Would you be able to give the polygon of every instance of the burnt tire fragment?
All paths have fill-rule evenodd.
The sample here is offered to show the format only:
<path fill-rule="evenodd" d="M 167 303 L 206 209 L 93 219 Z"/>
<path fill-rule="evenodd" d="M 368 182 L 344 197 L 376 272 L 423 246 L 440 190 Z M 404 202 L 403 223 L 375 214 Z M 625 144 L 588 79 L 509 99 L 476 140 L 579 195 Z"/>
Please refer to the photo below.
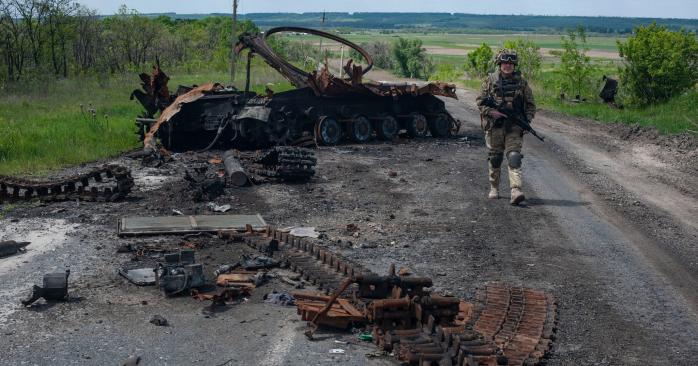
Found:
<path fill-rule="evenodd" d="M 342 136 L 342 129 L 338 121 L 331 117 L 321 117 L 319 121 L 316 123 L 315 132 L 316 139 L 319 144 L 328 146 L 335 145 L 341 140 Z"/>
<path fill-rule="evenodd" d="M 398 122 L 393 116 L 387 116 L 377 121 L 376 126 L 376 132 L 377 136 L 380 140 L 389 141 L 395 137 L 399 131 L 399 126 Z"/>
<path fill-rule="evenodd" d="M 348 134 L 352 141 L 359 143 L 366 143 L 372 139 L 373 129 L 372 125 L 369 119 L 364 116 L 357 116 L 349 123 L 348 128 Z"/>
<path fill-rule="evenodd" d="M 429 131 L 428 121 L 425 116 L 419 113 L 412 113 L 405 118 L 405 126 L 408 135 L 412 138 L 422 138 L 426 137 Z"/>

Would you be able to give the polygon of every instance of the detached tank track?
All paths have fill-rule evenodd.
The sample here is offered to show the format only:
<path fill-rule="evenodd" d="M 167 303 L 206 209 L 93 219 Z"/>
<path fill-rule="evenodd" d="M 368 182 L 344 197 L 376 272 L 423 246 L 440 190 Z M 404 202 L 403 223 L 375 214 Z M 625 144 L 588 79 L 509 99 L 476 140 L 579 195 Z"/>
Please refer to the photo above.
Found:
<path fill-rule="evenodd" d="M 487 339 L 494 341 L 508 359 L 509 365 L 537 365 L 548 355 L 553 340 L 557 316 L 557 307 L 552 296 L 539 291 L 525 288 L 507 286 L 500 284 L 488 285 L 485 294 L 485 303 L 473 328 Z"/>
<path fill-rule="evenodd" d="M 245 169 L 251 173 L 266 177 L 279 179 L 300 181 L 309 179 L 316 173 L 314 168 L 317 163 L 315 156 L 314 151 L 306 148 L 298 147 L 278 146 L 254 155 L 247 157 L 241 154 L 240 159 L 246 159 Z"/>
<path fill-rule="evenodd" d="M 253 248 L 266 253 L 270 245 L 270 240 L 276 240 L 279 249 L 274 253 L 274 257 L 287 263 L 292 271 L 299 273 L 304 280 L 327 292 L 333 292 L 346 277 L 361 275 L 373 275 L 373 272 L 354 262 L 342 257 L 315 243 L 313 239 L 297 237 L 270 227 L 267 231 L 267 237 L 249 237 L 246 242 Z M 354 286 L 350 286 L 345 295 L 352 292 Z"/>
<path fill-rule="evenodd" d="M 470 304 L 461 300 L 455 324 L 439 324 L 433 316 L 429 316 L 420 327 L 413 329 L 382 329 L 375 325 L 373 332 L 375 344 L 383 350 L 393 352 L 405 365 L 438 365 L 493 366 L 500 365 L 523 366 L 543 364 L 548 355 L 553 341 L 558 309 L 552 296 L 536 290 L 499 284 L 491 284 L 481 293 L 477 304 Z M 291 270 L 300 274 L 303 278 L 330 293 L 337 288 L 342 279 L 352 275 L 364 274 L 369 275 L 373 273 L 361 266 L 336 254 L 316 243 L 313 239 L 296 237 L 268 226 L 265 236 L 247 236 L 247 243 L 254 249 L 267 253 L 273 248 L 275 257 L 288 263 Z M 347 298 L 351 293 L 351 289 L 342 294 Z"/>
<path fill-rule="evenodd" d="M 101 202 L 114 201 L 123 198 L 129 194 L 134 184 L 130 171 L 125 167 L 118 165 L 105 165 L 89 172 L 61 179 L 49 181 L 37 181 L 5 176 L 0 176 L 0 202 L 13 202 L 37 199 L 47 202 L 56 201 L 77 200 Z"/>

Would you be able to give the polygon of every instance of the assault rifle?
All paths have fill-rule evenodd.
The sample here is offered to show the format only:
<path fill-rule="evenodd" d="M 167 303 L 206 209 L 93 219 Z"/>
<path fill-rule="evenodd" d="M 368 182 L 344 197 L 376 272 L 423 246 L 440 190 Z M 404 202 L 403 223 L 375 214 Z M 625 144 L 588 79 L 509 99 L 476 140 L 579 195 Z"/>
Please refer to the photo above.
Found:
<path fill-rule="evenodd" d="M 544 142 L 544 137 L 542 137 L 531 127 L 530 122 L 525 114 L 520 112 L 515 109 L 506 108 L 496 102 L 490 95 L 483 100 L 483 105 L 497 110 L 502 113 L 506 114 L 508 118 L 515 122 L 515 123 L 525 131 L 530 132 L 534 136 L 540 140 Z"/>

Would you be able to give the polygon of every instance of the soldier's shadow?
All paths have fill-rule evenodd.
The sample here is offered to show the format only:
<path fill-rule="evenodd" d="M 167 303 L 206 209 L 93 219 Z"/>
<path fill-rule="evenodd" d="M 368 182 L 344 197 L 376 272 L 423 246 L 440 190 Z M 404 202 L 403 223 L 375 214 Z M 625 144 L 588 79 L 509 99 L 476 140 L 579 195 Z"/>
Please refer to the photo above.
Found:
<path fill-rule="evenodd" d="M 568 207 L 573 207 L 586 206 L 590 205 L 590 202 L 584 202 L 568 200 L 548 199 L 535 198 L 531 198 L 526 200 L 522 206 L 523 207 L 527 206 L 531 207 L 540 206 L 545 206 Z"/>

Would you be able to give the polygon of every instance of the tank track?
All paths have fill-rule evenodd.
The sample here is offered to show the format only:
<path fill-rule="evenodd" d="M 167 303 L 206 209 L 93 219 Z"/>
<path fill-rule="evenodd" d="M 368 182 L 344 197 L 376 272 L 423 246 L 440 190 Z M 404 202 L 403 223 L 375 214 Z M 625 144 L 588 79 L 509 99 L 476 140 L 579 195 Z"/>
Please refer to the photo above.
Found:
<path fill-rule="evenodd" d="M 552 296 L 536 290 L 518 287 L 511 287 L 500 284 L 488 285 L 485 294 L 485 304 L 473 328 L 487 339 L 494 341 L 508 359 L 509 365 L 535 365 L 540 363 L 548 354 L 554 334 L 557 314 L 557 307 Z"/>
<path fill-rule="evenodd" d="M 317 162 L 314 151 L 310 149 L 300 147 L 278 146 L 267 150 L 256 153 L 250 157 L 240 153 L 241 158 L 246 170 L 254 174 L 265 177 L 293 181 L 301 181 L 310 179 L 315 173 L 315 166 Z"/>
<path fill-rule="evenodd" d="M 107 202 L 119 200 L 129 194 L 134 184 L 130 171 L 125 167 L 118 165 L 105 165 L 89 172 L 61 179 L 46 181 L 38 181 L 6 176 L 0 176 L 0 201 L 9 203 L 37 199 L 47 202 L 57 201 L 76 200 L 99 202 Z"/>
<path fill-rule="evenodd" d="M 453 317 L 453 309 L 441 305 L 430 307 L 425 298 L 412 300 L 413 304 L 419 304 L 420 321 L 415 328 L 407 329 L 390 329 L 382 327 L 376 322 L 373 326 L 374 343 L 384 351 L 391 352 L 406 365 L 456 365 L 479 366 L 512 365 L 518 366 L 543 364 L 548 356 L 552 345 L 557 318 L 557 307 L 552 296 L 537 290 L 500 284 L 489 284 L 479 295 L 475 304 L 461 300 L 457 307 L 457 315 Z M 288 263 L 290 269 L 302 275 L 303 279 L 316 285 L 327 292 L 333 292 L 344 277 L 362 275 L 374 275 L 371 271 L 330 251 L 313 239 L 296 237 L 269 226 L 263 236 L 247 236 L 246 241 L 251 247 L 265 253 L 273 252 L 275 257 Z M 357 303 L 357 308 L 370 312 L 366 318 L 376 321 L 376 316 L 371 317 L 370 310 L 383 305 L 383 311 L 390 311 L 388 303 L 396 300 L 374 300 L 372 304 L 366 304 L 353 296 L 355 287 L 341 295 Z M 440 312 L 449 312 L 443 314 L 447 318 L 439 319 Z M 432 294 L 430 299 L 444 299 Z"/>
<path fill-rule="evenodd" d="M 349 276 L 366 275 L 375 275 L 373 272 L 354 262 L 331 252 L 327 248 L 315 243 L 313 239 L 296 237 L 271 227 L 267 231 L 267 237 L 248 237 L 247 242 L 249 246 L 262 252 L 269 252 L 270 241 L 283 244 L 278 246 L 278 251 L 274 251 L 274 257 L 288 264 L 289 269 L 301 275 L 301 278 L 327 292 L 331 292 L 338 288 L 343 279 Z M 350 293 L 353 287 L 345 292 Z"/>

